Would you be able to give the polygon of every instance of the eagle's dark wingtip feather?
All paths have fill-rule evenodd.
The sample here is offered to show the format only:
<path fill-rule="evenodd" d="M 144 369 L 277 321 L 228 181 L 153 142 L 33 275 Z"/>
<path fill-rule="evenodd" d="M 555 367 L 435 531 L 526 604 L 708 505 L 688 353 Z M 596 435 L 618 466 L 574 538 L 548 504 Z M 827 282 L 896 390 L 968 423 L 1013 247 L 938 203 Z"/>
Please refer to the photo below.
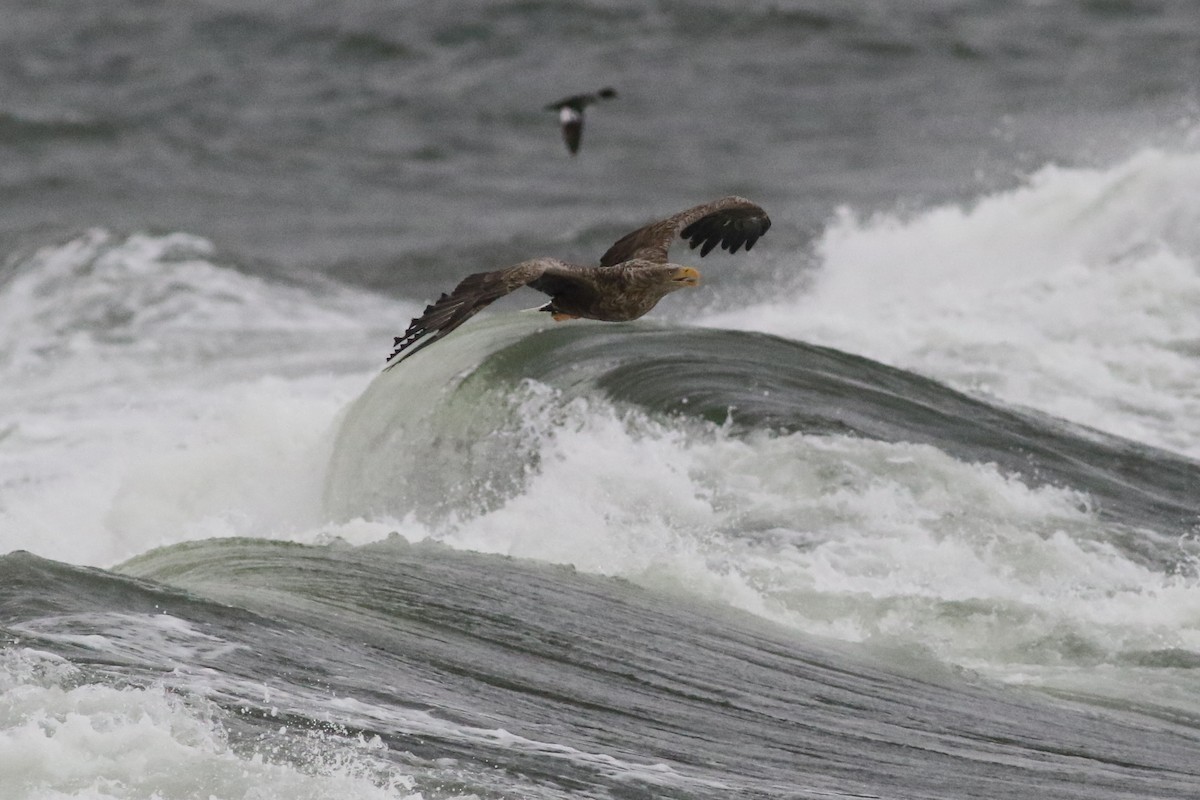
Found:
<path fill-rule="evenodd" d="M 716 211 L 697 220 L 684 227 L 679 235 L 693 248 L 703 244 L 700 255 L 705 256 L 719 245 L 722 250 L 733 254 L 744 248 L 748 250 L 770 227 L 771 221 L 761 209 L 734 209 L 727 211 Z"/>
<path fill-rule="evenodd" d="M 421 331 L 412 336 L 397 337 L 397 343 L 394 350 L 385 361 L 384 371 L 389 370 L 438 337 L 425 338 L 426 331 Z"/>

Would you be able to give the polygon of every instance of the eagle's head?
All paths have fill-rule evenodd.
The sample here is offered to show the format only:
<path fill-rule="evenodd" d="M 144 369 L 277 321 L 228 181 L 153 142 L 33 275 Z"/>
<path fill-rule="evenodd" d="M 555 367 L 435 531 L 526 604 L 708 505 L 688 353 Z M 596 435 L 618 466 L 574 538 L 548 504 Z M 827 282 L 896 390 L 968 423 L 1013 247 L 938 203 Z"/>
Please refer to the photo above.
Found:
<path fill-rule="evenodd" d="M 664 278 L 669 284 L 672 290 L 687 287 L 696 287 L 700 285 L 701 277 L 700 273 L 696 268 L 672 264 L 665 264 Z"/>
<path fill-rule="evenodd" d="M 607 307 L 605 313 L 612 319 L 625 321 L 636 319 L 649 311 L 666 295 L 680 289 L 699 286 L 701 273 L 695 268 L 677 264 L 652 262 L 646 260 L 632 259 L 616 267 L 621 277 L 617 286 L 612 287 L 614 302 Z"/>

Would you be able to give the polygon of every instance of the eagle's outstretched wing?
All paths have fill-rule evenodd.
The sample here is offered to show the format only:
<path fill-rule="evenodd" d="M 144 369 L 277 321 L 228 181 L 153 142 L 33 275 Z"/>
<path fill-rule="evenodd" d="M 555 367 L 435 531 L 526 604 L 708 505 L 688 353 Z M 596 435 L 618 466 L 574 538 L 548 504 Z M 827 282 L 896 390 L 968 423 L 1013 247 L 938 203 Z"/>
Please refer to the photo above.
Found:
<path fill-rule="evenodd" d="M 770 228 L 771 222 L 763 208 L 739 196 L 728 196 L 718 200 L 691 208 L 633 231 L 615 242 L 600 259 L 601 266 L 613 265 L 635 258 L 666 264 L 668 249 L 677 236 L 688 240 L 691 249 L 701 245 L 700 256 L 706 256 L 717 244 L 732 254 L 743 246 L 748 250 Z"/>
<path fill-rule="evenodd" d="M 438 300 L 426 307 L 422 315 L 412 320 L 404 335 L 395 337 L 393 353 L 388 357 L 386 369 L 390 369 L 405 358 L 449 333 L 494 301 L 537 280 L 547 271 L 566 266 L 558 260 L 545 258 L 531 260 L 500 270 L 472 274 L 463 279 L 451 293 L 442 294 Z"/>

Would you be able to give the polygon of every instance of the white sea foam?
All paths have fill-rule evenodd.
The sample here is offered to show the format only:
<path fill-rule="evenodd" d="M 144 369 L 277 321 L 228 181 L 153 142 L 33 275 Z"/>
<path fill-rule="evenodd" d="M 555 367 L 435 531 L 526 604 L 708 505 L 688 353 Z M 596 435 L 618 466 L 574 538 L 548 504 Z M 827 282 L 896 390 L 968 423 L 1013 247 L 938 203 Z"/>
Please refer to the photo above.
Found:
<path fill-rule="evenodd" d="M 1024 675 L 1032 668 L 1053 670 L 1120 661 L 1132 654 L 1170 650 L 1200 654 L 1200 579 L 1189 567 L 1170 575 L 1139 563 L 1115 546 L 1120 532 L 1092 511 L 1087 496 L 1062 488 L 1029 486 L 989 465 L 963 463 L 930 446 L 882 443 L 853 437 L 761 434 L 742 439 L 723 429 L 688 424 L 667 425 L 590 400 L 574 400 L 565 409 L 540 389 L 526 405 L 540 441 L 540 466 L 523 491 L 496 510 L 433 532 L 409 520 L 397 526 L 410 539 L 433 535 L 456 547 L 570 564 L 592 573 L 621 576 L 652 587 L 728 604 L 810 633 L 854 641 L 919 647 L 940 660 L 977 667 L 998 676 Z"/>
<path fill-rule="evenodd" d="M 121 688 L 86 681 L 78 669 L 51 655 L 23 649 L 0 650 L 0 798 L 77 798 L 90 800 L 193 799 L 202 786 L 204 797 L 228 800 L 239 798 L 295 800 L 299 798 L 420 798 L 412 789 L 412 781 L 381 760 L 383 745 L 378 741 L 313 733 L 308 741 L 293 736 L 285 745 L 264 741 L 257 746 L 232 746 L 225 727 L 226 712 L 201 699 L 170 693 L 161 687 Z"/>
<path fill-rule="evenodd" d="M 14 266 L 14 276 L 0 288 L 0 541 L 6 549 L 24 548 L 51 559 L 106 566 L 158 545 L 219 535 L 292 536 L 315 525 L 326 434 L 337 412 L 375 372 L 390 339 L 369 325 L 373 319 L 384 325 L 412 311 L 374 296 L 329 288 L 320 292 L 268 282 L 220 264 L 207 241 L 184 235 L 117 237 L 96 230 L 59 246 L 44 248 Z"/>
<path fill-rule="evenodd" d="M 1200 154 L 1145 150 L 1105 170 L 1044 167 L 1019 188 L 986 196 L 968 206 L 946 205 L 912 215 L 882 214 L 864 219 L 844 208 L 816 243 L 817 269 L 812 284 L 796 294 L 709 316 L 704 324 L 757 330 L 836 347 L 927 374 L 955 385 L 1193 456 L 1200 453 L 1200 272 Z"/>
<path fill-rule="evenodd" d="M 115 688 L 105 683 L 85 681 L 82 671 L 57 656 L 27 649 L 0 649 L 0 800 L 16 797 L 124 798 L 205 796 L 218 798 L 331 797 L 422 797 L 412 789 L 419 785 L 489 786 L 490 770 L 421 760 L 410 754 L 392 760 L 380 738 L 347 735 L 344 725 L 472 744 L 565 761 L 616 779 L 662 786 L 690 785 L 696 782 L 664 765 L 522 737 L 501 729 L 474 727 L 420 709 L 378 705 L 349 696 L 331 697 L 327 691 L 280 681 L 278 686 L 257 685 L 195 665 L 197 657 L 218 658 L 229 646 L 174 617 L 100 614 L 63 617 L 18 628 L 45 641 L 64 642 L 169 671 L 161 682 L 147 688 Z M 253 741 L 233 742 L 226 729 L 229 713 L 206 697 L 243 698 L 261 714 L 311 717 L 316 708 L 340 721 L 322 728 L 293 730 L 283 721 L 276 731 L 258 735 Z M 78 624 L 96 632 L 83 637 L 69 632 Z M 472 702 L 464 697 L 463 716 L 472 713 Z M 459 797 L 440 788 L 437 797 Z"/>
<path fill-rule="evenodd" d="M 964 464 L 930 447 L 806 435 L 741 437 L 694 423 L 666 425 L 591 400 L 562 405 L 544 386 L 529 399 L 532 423 L 524 434 L 540 465 L 518 492 L 487 512 L 441 528 L 348 508 L 332 523 L 324 517 L 319 494 L 338 414 L 375 374 L 389 327 L 415 309 L 379 298 L 278 286 L 221 266 L 203 241 L 188 237 L 113 238 L 97 233 L 38 254 L 0 289 L 0 542 L 54 559 L 107 566 L 156 546 L 191 539 L 241 535 L 311 542 L 337 536 L 361 544 L 398 529 L 409 539 L 438 538 L 453 546 L 536 558 L 724 602 L 808 632 L 857 641 L 913 643 L 946 660 L 1014 676 L 1120 661 L 1130 653 L 1200 652 L 1200 586 L 1193 571 L 1166 576 L 1127 557 L 1113 544 L 1115 533 L 1073 491 L 1025 485 L 987 465 Z M 1043 170 L 1024 188 L 987 197 L 971 208 L 942 207 L 908 219 L 839 217 L 820 240 L 821 271 L 810 293 L 707 320 L 832 344 L 1147 441 L 1194 453 L 1200 448 L 1197 244 L 1186 180 L 1200 172 L 1200 158 L 1148 151 L 1108 170 Z"/>
<path fill-rule="evenodd" d="M 59 245 L 44 247 L 14 263 L 13 276 L 0 290 L 0 364 L 9 369 L 35 367 L 48 361 L 57 368 L 67 356 L 139 355 L 139 363 L 157 366 L 164 359 L 194 368 L 196 360 L 209 360 L 228 351 L 244 354 L 256 335 L 359 333 L 363 327 L 355 313 L 371 296 L 332 288 L 318 303 L 311 291 L 247 275 L 222 262 L 212 243 L 188 234 L 116 236 L 98 228 Z"/>

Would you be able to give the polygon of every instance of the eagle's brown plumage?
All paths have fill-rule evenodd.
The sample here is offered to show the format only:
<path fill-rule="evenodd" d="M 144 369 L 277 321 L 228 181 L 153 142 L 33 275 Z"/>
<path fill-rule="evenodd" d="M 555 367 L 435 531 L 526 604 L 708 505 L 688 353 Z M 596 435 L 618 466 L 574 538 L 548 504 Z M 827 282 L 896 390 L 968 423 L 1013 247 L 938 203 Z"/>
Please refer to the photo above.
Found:
<path fill-rule="evenodd" d="M 664 295 L 686 286 L 699 285 L 699 273 L 695 269 L 667 262 L 668 249 L 677 236 L 688 240 L 692 249 L 700 245 L 702 258 L 718 245 L 732 253 L 744 246 L 747 251 L 772 225 L 763 208 L 741 197 L 729 196 L 682 212 L 633 231 L 614 243 L 600 260 L 600 266 L 575 265 L 552 258 L 532 259 L 504 269 L 468 275 L 448 294 L 444 294 L 411 323 L 403 336 L 395 337 L 395 349 L 388 359 L 387 369 L 453 330 L 491 303 L 525 285 L 538 290 L 552 298 L 541 310 L 552 313 L 556 320 L 583 318 L 605 321 L 630 321 L 650 311 Z"/>

